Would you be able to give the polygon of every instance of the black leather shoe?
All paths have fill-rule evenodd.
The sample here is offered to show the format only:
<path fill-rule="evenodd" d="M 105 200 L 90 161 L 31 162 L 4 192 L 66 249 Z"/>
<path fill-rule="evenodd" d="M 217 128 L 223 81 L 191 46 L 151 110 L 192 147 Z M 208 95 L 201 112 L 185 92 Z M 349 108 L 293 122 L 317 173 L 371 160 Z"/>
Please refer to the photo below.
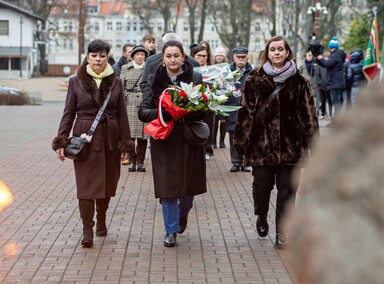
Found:
<path fill-rule="evenodd" d="M 267 219 L 267 214 L 259 214 L 256 223 L 256 227 L 258 235 L 261 237 L 265 237 L 268 235 L 269 229 L 269 225 Z"/>
<path fill-rule="evenodd" d="M 213 145 L 213 148 L 217 148 L 217 144 L 215 142 Z"/>
<path fill-rule="evenodd" d="M 187 226 L 188 219 L 188 215 L 184 216 L 180 216 L 179 221 L 179 229 L 178 233 L 181 234 L 184 232 Z"/>
<path fill-rule="evenodd" d="M 88 238 L 85 236 L 84 236 L 81 242 L 81 245 L 86 248 L 91 248 L 93 245 L 93 240 Z"/>
<path fill-rule="evenodd" d="M 284 233 L 278 233 L 277 235 L 276 233 L 275 247 L 280 250 L 286 250 L 288 246 L 288 242 L 287 235 Z"/>
<path fill-rule="evenodd" d="M 220 146 L 219 144 L 220 148 L 225 148 L 226 146 L 224 142 L 220 142 Z"/>
<path fill-rule="evenodd" d="M 240 170 L 240 166 L 236 165 L 233 165 L 230 170 L 230 172 L 238 172 Z"/>
<path fill-rule="evenodd" d="M 129 166 L 128 171 L 131 172 L 135 172 L 136 170 L 136 168 L 135 163 L 130 163 Z"/>
<path fill-rule="evenodd" d="M 176 245 L 176 241 L 177 235 L 176 233 L 168 233 L 165 235 L 164 242 L 164 246 L 169 247 L 174 247 Z"/>
<path fill-rule="evenodd" d="M 105 222 L 103 223 L 97 223 L 96 228 L 96 236 L 99 237 L 103 237 L 107 236 L 107 229 L 105 223 Z"/>
<path fill-rule="evenodd" d="M 144 164 L 140 163 L 138 163 L 137 167 L 137 171 L 140 172 L 145 172 L 146 170 Z"/>
<path fill-rule="evenodd" d="M 244 166 L 242 166 L 240 167 L 241 171 L 246 172 L 251 172 L 251 171 L 250 167 Z"/>

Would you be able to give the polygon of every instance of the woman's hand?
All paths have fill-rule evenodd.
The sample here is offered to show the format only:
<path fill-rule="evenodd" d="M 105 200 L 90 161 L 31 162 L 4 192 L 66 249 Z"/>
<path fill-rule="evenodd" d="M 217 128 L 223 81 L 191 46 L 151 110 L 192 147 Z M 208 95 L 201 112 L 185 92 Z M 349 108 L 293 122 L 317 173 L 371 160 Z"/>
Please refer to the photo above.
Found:
<path fill-rule="evenodd" d="M 64 149 L 65 148 L 60 148 L 55 151 L 57 156 L 59 160 L 63 161 L 65 160 Z"/>
<path fill-rule="evenodd" d="M 126 152 L 122 152 L 121 155 L 121 161 L 123 161 L 127 159 L 128 159 L 128 153 Z"/>

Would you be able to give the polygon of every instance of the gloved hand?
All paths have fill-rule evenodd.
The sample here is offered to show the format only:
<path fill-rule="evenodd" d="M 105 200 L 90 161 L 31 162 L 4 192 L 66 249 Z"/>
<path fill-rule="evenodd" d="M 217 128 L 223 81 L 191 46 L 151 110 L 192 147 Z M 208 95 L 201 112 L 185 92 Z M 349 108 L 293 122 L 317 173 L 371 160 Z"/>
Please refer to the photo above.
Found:
<path fill-rule="evenodd" d="M 162 107 L 162 115 L 165 122 L 168 122 L 173 120 L 172 116 Z"/>
<path fill-rule="evenodd" d="M 191 112 L 189 113 L 185 116 L 184 117 L 185 120 L 190 121 L 194 121 L 203 120 L 208 113 L 209 112 L 199 111 L 194 111 L 196 112 Z"/>

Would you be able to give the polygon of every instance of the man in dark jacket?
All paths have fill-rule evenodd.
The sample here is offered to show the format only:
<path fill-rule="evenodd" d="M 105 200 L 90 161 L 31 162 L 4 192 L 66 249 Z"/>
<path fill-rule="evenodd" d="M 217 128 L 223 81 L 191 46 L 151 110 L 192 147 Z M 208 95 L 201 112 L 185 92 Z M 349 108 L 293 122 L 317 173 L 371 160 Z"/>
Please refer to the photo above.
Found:
<path fill-rule="evenodd" d="M 234 95 L 230 97 L 226 103 L 227 105 L 240 106 L 241 95 L 246 79 L 252 70 L 252 66 L 248 61 L 248 49 L 244 47 L 237 47 L 232 50 L 234 62 L 230 64 L 230 69 L 233 71 L 237 70 L 243 74 L 238 83 L 235 84 L 237 90 Z M 240 170 L 246 172 L 251 172 L 250 168 L 243 164 L 243 153 L 238 153 L 233 143 L 233 139 L 234 131 L 236 123 L 238 111 L 234 112 L 230 112 L 226 119 L 226 127 L 229 134 L 230 150 L 230 154 L 232 166 L 229 172 L 236 172 Z"/>
<path fill-rule="evenodd" d="M 134 44 L 126 43 L 123 47 L 122 51 L 122 55 L 120 59 L 112 66 L 118 78 L 119 76 L 120 78 L 121 70 L 122 66 L 126 64 L 132 60 L 131 55 L 132 50 L 135 45 Z"/>
<path fill-rule="evenodd" d="M 344 73 L 344 63 L 346 58 L 346 54 L 341 50 L 339 48 L 339 44 L 335 35 L 328 44 L 331 54 L 329 60 L 324 59 L 322 54 L 317 57 L 319 64 L 327 69 L 328 82 L 327 83 L 327 88 L 330 92 L 332 103 L 333 110 L 332 117 L 341 109 L 343 95 L 343 91 L 346 89 L 346 85 Z"/>
<path fill-rule="evenodd" d="M 361 49 L 357 49 L 357 50 L 351 52 L 351 55 L 350 64 L 347 71 L 347 79 L 350 83 L 351 87 L 351 104 L 354 108 L 357 101 L 357 95 L 359 91 L 359 88 L 366 85 L 366 79 L 362 71 L 363 65 L 363 53 Z"/>

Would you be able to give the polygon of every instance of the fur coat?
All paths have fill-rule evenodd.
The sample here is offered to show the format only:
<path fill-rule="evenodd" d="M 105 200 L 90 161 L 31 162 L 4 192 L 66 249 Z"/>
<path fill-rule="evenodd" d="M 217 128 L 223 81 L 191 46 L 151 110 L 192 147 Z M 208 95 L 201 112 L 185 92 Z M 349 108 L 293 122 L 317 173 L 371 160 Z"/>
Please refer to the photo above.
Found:
<path fill-rule="evenodd" d="M 53 140 L 52 145 L 53 150 L 64 148 L 68 143 L 68 138 L 72 130 L 74 136 L 80 136 L 83 132 L 87 134 L 98 112 L 109 92 L 111 91 L 111 96 L 106 107 L 94 134 L 92 142 L 88 145 L 87 154 L 84 159 L 74 161 L 75 174 L 77 189 L 77 197 L 80 199 L 101 199 L 115 195 L 118 181 L 120 176 L 120 160 L 121 152 L 128 152 L 133 146 L 131 139 L 123 88 L 121 80 L 116 77 L 115 73 L 103 78 L 99 88 L 97 86 L 95 80 L 86 72 L 86 64 L 82 64 L 76 76 L 70 78 L 66 100 L 62 117 L 59 125 L 58 134 Z"/>
<path fill-rule="evenodd" d="M 254 122 L 254 116 L 258 110 L 271 94 L 276 87 L 276 85 L 272 78 L 266 74 L 263 70 L 258 71 L 254 70 L 250 74 L 246 81 L 242 101 L 242 107 L 239 111 L 234 134 L 234 146 L 245 151 L 245 164 L 255 166 L 295 165 L 299 163 L 302 157 L 306 155 L 313 139 L 318 134 L 319 126 L 314 101 L 309 82 L 297 71 L 294 75 L 285 81 L 285 86 L 269 104 L 261 114 L 256 122 Z"/>

